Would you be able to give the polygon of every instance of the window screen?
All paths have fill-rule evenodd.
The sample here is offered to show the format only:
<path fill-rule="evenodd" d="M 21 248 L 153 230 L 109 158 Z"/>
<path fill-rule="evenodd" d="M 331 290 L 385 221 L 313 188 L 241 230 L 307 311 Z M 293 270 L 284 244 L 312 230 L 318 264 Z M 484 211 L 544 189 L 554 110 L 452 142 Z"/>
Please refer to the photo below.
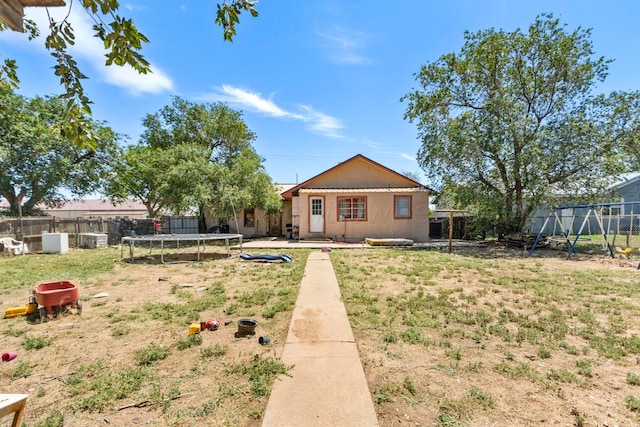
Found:
<path fill-rule="evenodd" d="M 362 197 L 343 197 L 338 199 L 338 210 L 339 220 L 366 220 L 366 198 Z"/>
<path fill-rule="evenodd" d="M 395 218 L 411 218 L 412 212 L 411 213 L 412 203 L 411 196 L 395 196 Z"/>

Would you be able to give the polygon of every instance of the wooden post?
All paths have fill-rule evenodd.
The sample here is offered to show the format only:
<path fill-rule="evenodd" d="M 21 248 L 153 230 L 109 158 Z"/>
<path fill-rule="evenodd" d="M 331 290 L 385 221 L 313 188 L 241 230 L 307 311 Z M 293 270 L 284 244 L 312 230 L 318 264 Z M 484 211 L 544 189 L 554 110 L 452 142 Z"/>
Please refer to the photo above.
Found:
<path fill-rule="evenodd" d="M 454 214 L 458 212 L 459 213 L 465 213 L 468 211 L 461 210 L 445 209 L 439 210 L 437 209 L 433 212 L 448 213 L 449 213 L 449 238 L 448 253 L 452 253 L 453 228 Z"/>
<path fill-rule="evenodd" d="M 18 204 L 19 221 L 20 231 L 20 239 L 18 239 L 22 242 L 21 255 L 25 256 L 25 241 L 24 243 L 25 238 L 23 218 L 22 211 L 22 200 L 21 198 Z"/>
<path fill-rule="evenodd" d="M 452 253 L 452 249 L 453 229 L 453 224 L 454 212 L 452 211 L 448 213 L 450 214 L 449 222 L 449 253 Z"/>
<path fill-rule="evenodd" d="M 633 211 L 630 213 L 629 228 L 626 238 L 626 246 L 627 248 L 630 247 L 630 240 L 633 226 L 634 220 L 634 215 Z"/>

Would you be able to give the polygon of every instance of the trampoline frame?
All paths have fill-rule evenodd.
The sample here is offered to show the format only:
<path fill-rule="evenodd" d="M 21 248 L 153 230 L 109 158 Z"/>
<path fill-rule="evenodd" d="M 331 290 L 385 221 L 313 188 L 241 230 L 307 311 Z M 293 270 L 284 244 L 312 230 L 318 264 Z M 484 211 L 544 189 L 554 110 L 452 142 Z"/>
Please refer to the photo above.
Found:
<path fill-rule="evenodd" d="M 153 243 L 159 242 L 160 246 L 160 257 L 162 264 L 166 264 L 190 262 L 199 262 L 201 258 L 201 253 L 205 250 L 207 241 L 211 241 L 224 240 L 227 253 L 227 256 L 230 256 L 230 240 L 238 239 L 241 253 L 242 251 L 242 234 L 208 234 L 166 234 L 135 236 L 126 236 L 121 238 L 121 258 L 124 258 L 124 246 L 129 245 L 129 258 L 132 263 L 134 259 L 135 242 L 149 242 L 149 253 L 151 254 Z M 178 249 L 180 242 L 197 242 L 197 255 L 195 260 L 191 260 L 167 262 L 164 261 L 164 242 L 177 242 Z"/>

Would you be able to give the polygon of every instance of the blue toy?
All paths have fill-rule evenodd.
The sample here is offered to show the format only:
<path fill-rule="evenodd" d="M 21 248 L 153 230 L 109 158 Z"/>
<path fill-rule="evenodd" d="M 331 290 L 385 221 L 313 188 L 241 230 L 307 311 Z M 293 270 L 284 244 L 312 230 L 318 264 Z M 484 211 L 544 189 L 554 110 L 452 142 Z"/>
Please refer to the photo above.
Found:
<path fill-rule="evenodd" d="M 288 255 L 285 254 L 281 255 L 262 254 L 258 255 L 253 255 L 248 253 L 246 254 L 241 254 L 240 257 L 241 259 L 251 261 L 272 261 L 293 262 L 292 258 Z"/>

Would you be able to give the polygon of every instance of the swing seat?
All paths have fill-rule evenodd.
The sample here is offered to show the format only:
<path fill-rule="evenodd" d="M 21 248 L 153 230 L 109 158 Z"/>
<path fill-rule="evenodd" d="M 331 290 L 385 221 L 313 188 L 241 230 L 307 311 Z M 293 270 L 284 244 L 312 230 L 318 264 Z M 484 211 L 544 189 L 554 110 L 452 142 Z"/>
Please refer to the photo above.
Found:
<path fill-rule="evenodd" d="M 616 246 L 615 248 L 615 252 L 623 255 L 628 256 L 631 254 L 632 250 L 633 249 L 628 247 L 625 249 L 620 248 L 622 247 Z"/>

